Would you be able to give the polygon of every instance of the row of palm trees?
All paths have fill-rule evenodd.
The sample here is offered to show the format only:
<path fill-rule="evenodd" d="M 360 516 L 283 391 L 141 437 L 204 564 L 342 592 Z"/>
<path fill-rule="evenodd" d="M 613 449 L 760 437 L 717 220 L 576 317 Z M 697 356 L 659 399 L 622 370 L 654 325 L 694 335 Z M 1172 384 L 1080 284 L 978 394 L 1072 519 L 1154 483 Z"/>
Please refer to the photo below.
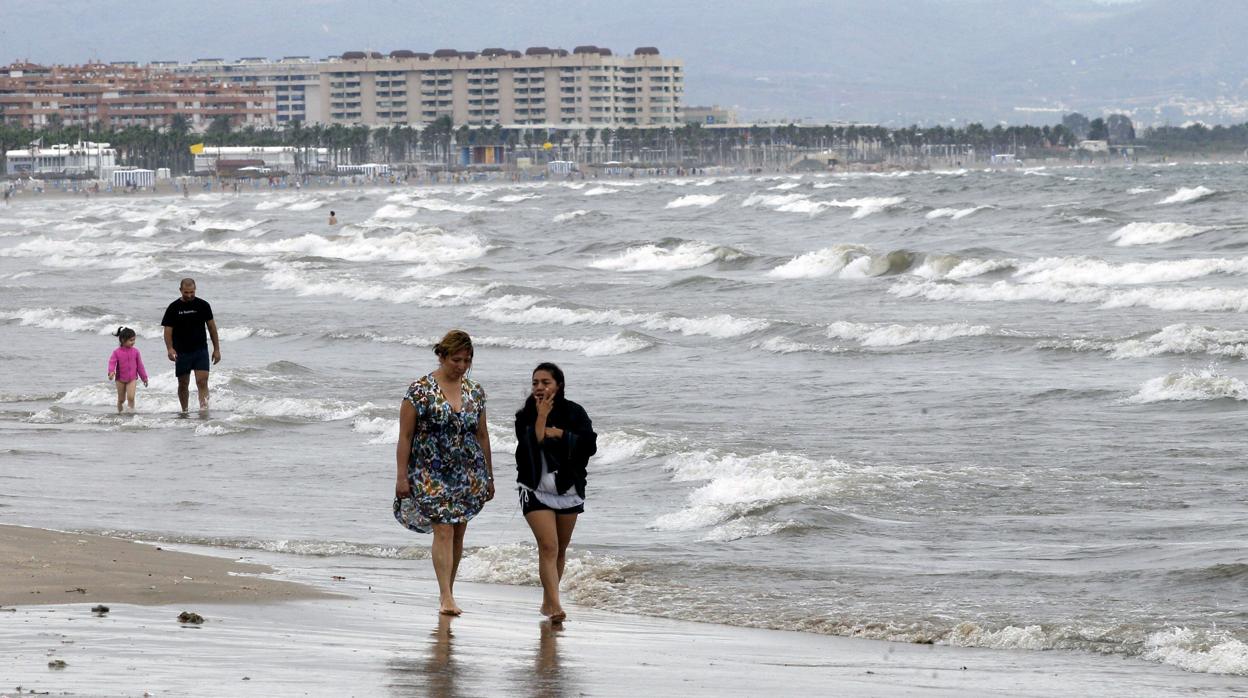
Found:
<path fill-rule="evenodd" d="M 584 163 L 627 162 L 702 165 L 749 166 L 763 162 L 786 163 L 794 153 L 832 151 L 843 161 L 884 160 L 900 155 L 939 152 L 975 153 L 980 158 L 992 153 L 1011 152 L 1027 155 L 1075 145 L 1077 136 L 1066 126 L 984 126 L 976 122 L 962 127 L 910 127 L 895 129 L 869 125 L 767 125 L 708 127 L 692 123 L 673 128 L 559 128 L 515 126 L 456 127 L 446 115 L 421 127 L 405 124 L 381 127 L 292 123 L 281 128 L 232 127 L 227 119 L 217 119 L 202 133 L 193 132 L 185 118 L 175 117 L 166 128 L 125 127 L 116 129 L 54 123 L 39 129 L 0 124 L 0 153 L 39 141 L 46 145 L 87 140 L 108 142 L 118 150 L 119 163 L 149 168 L 170 167 L 176 175 L 194 170 L 189 145 L 201 142 L 211 146 L 289 146 L 327 149 L 331 162 L 362 162 L 454 164 L 460 147 L 481 145 L 502 146 L 510 158 L 561 159 Z M 1153 130 L 1157 147 L 1242 149 L 1248 146 L 1248 124 L 1228 128 L 1196 126 Z"/>

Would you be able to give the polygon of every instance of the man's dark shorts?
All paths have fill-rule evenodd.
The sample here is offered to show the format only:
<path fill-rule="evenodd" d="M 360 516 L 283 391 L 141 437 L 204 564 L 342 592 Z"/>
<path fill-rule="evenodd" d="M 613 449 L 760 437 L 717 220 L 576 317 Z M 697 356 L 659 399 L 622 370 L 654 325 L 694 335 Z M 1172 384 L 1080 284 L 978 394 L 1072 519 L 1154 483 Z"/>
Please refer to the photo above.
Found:
<path fill-rule="evenodd" d="M 191 352 L 179 352 L 175 362 L 175 376 L 181 376 L 186 375 L 194 371 L 210 371 L 210 354 L 207 346 Z"/>

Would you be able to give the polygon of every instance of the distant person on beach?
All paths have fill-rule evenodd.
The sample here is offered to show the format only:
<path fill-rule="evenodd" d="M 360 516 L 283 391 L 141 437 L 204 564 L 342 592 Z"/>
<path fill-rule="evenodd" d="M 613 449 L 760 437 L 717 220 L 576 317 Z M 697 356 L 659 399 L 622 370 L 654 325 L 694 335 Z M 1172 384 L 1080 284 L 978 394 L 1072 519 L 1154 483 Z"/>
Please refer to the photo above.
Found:
<path fill-rule="evenodd" d="M 462 554 L 466 525 L 495 494 L 490 443 L 486 419 L 486 393 L 480 385 L 467 376 L 475 355 L 469 334 L 452 329 L 433 347 L 440 367 L 410 384 L 400 410 L 400 425 L 396 456 L 397 474 L 393 511 L 398 522 L 413 531 L 433 534 L 431 556 L 439 588 L 441 614 L 459 615 L 462 611 L 453 598 L 453 588 Z"/>
<path fill-rule="evenodd" d="M 555 364 L 546 362 L 538 365 L 532 373 L 532 391 L 521 410 L 516 413 L 515 430 L 518 442 L 515 453 L 520 502 L 523 514 L 535 537 L 538 548 L 539 578 L 543 587 L 541 613 L 554 622 L 562 622 L 567 617 L 560 604 L 559 585 L 565 566 L 565 555 L 579 514 L 584 512 L 587 462 L 596 452 L 596 437 L 590 417 L 579 404 L 565 398 L 565 373 Z"/>
<path fill-rule="evenodd" d="M 134 412 L 137 382 L 140 378 L 144 386 L 148 387 L 148 376 L 139 351 L 135 346 L 136 340 L 136 330 L 122 326 L 112 335 L 117 337 L 120 346 L 111 353 L 108 364 L 108 379 L 115 381 L 117 392 L 117 413 L 123 412 L 123 403 L 128 404 L 129 411 Z"/>
<path fill-rule="evenodd" d="M 332 226 L 338 223 L 336 216 L 335 211 L 331 210 L 329 214 L 328 225 Z"/>
<path fill-rule="evenodd" d="M 197 388 L 200 411 L 207 411 L 209 403 L 209 390 L 208 383 L 210 364 L 218 364 L 221 359 L 217 326 L 210 304 L 197 296 L 195 279 L 185 278 L 180 281 L 180 297 L 169 305 L 165 312 L 161 323 L 164 329 L 164 338 L 169 360 L 175 362 L 175 374 L 178 380 L 178 395 L 183 414 L 188 411 L 190 374 L 194 372 Z M 209 356 L 206 333 L 211 339 L 213 349 Z"/>

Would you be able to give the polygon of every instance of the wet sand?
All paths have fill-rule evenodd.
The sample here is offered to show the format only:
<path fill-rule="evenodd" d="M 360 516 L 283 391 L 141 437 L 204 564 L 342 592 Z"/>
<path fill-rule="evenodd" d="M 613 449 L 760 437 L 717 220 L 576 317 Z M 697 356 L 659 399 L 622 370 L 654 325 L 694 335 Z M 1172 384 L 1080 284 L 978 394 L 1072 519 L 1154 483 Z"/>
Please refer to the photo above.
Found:
<path fill-rule="evenodd" d="M 325 592 L 310 586 L 256 576 L 273 570 L 261 565 L 241 563 L 224 558 L 175 552 L 161 547 L 96 535 L 73 534 L 0 524 L 0 607 L 31 605 L 98 603 L 119 603 L 143 605 L 159 605 L 195 602 L 262 602 L 327 596 Z"/>
<path fill-rule="evenodd" d="M 17 695 L 14 687 L 62 695 L 412 696 L 529 695 L 536 696 L 668 696 L 843 695 L 863 696 L 1074 695 L 1120 696 L 1223 695 L 1248 692 L 1241 677 L 1186 673 L 1175 668 L 1121 657 L 1069 652 L 1029 652 L 890 643 L 614 614 L 568 605 L 569 622 L 554 627 L 536 614 L 541 589 L 460 582 L 455 593 L 466 614 L 455 619 L 437 614 L 436 588 L 427 560 L 366 560 L 347 557 L 290 558 L 269 552 L 254 555 L 280 569 L 280 576 L 341 595 L 315 600 L 298 595 L 309 587 L 295 584 L 283 602 L 234 604 L 261 599 L 246 595 L 211 602 L 188 595 L 179 606 L 113 604 L 109 614 L 96 616 L 82 595 L 57 592 L 78 603 L 22 606 L 0 612 L 0 696 Z M 201 626 L 177 622 L 181 610 L 194 610 L 206 619 Z M 143 554 L 199 559 L 166 550 Z M 78 535 L 50 550 L 74 549 Z M 32 529 L 20 529 L 16 537 L 42 535 Z M 220 568 L 233 569 L 238 563 L 221 558 Z M 66 663 L 60 670 L 47 666 L 58 659 Z"/>

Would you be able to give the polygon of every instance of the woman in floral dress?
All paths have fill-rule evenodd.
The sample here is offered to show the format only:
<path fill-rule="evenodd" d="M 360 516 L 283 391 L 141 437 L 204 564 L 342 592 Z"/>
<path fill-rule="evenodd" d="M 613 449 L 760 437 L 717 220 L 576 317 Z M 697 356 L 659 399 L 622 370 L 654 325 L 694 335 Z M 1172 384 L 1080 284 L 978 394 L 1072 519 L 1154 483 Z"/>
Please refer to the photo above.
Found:
<path fill-rule="evenodd" d="M 464 331 L 451 330 L 434 348 L 440 367 L 410 385 L 400 410 L 400 430 L 396 454 L 397 464 L 396 496 L 393 509 L 396 519 L 410 530 L 434 534 L 431 555 L 439 587 L 441 614 L 458 615 L 462 612 L 453 598 L 453 586 L 462 554 L 466 525 L 495 494 L 485 407 L 486 395 L 481 386 L 466 375 L 474 360 L 471 339 Z"/>

